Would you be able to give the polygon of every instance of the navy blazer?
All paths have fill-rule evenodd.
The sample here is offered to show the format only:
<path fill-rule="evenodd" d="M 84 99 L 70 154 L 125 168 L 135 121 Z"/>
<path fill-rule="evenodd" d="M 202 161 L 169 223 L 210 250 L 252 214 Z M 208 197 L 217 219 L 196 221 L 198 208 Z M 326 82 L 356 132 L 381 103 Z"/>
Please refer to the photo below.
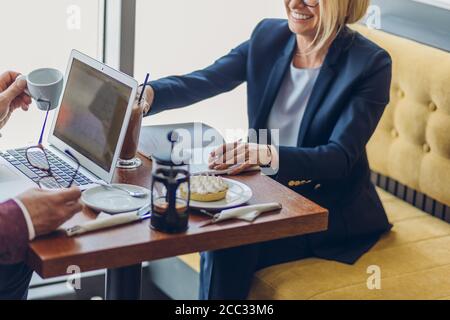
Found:
<path fill-rule="evenodd" d="M 345 27 L 338 35 L 331 46 L 322 67 L 314 88 L 301 125 L 297 147 L 280 147 L 280 170 L 274 179 L 330 210 L 328 231 L 308 236 L 311 247 L 316 256 L 348 263 L 353 263 L 377 241 L 380 235 L 391 228 L 380 200 L 370 180 L 370 171 L 365 148 L 377 125 L 389 100 L 391 77 L 391 59 L 387 52 L 359 34 Z M 268 19 L 262 21 L 253 32 L 251 38 L 208 67 L 184 76 L 172 76 L 150 83 L 156 93 L 150 114 L 186 106 L 231 90 L 247 81 L 249 127 L 256 130 L 267 128 L 268 118 L 285 74 L 292 60 L 296 45 L 296 37 L 290 30 L 286 20 Z M 310 184 L 292 187 L 292 181 L 313 180 Z"/>

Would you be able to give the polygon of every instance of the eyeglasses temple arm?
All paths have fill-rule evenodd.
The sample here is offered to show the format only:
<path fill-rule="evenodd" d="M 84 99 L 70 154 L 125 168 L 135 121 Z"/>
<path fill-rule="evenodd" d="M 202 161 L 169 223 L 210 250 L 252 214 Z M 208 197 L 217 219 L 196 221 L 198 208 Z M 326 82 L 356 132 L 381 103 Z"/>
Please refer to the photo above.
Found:
<path fill-rule="evenodd" d="M 48 107 L 46 113 L 45 119 L 41 132 L 38 145 L 42 145 L 43 139 L 44 134 L 47 122 L 50 109 L 51 105 L 51 103 L 49 101 L 39 100 L 39 102 L 44 102 L 48 103 Z"/>
<path fill-rule="evenodd" d="M 68 150 L 66 150 L 65 153 L 69 156 L 77 163 L 77 167 L 72 177 L 71 182 L 68 187 L 68 188 L 72 187 L 76 177 L 79 171 L 81 165 L 78 159 Z"/>

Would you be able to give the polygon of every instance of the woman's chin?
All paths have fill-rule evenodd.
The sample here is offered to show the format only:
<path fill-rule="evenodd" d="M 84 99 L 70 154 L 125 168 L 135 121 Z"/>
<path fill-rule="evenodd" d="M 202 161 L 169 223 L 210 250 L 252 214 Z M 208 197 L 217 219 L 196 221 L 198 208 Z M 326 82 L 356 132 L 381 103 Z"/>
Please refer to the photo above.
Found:
<path fill-rule="evenodd" d="M 314 27 L 310 25 L 308 24 L 310 23 L 303 23 L 305 24 L 289 21 L 289 26 L 291 31 L 296 34 L 301 35 L 305 35 L 310 34 L 314 31 Z"/>

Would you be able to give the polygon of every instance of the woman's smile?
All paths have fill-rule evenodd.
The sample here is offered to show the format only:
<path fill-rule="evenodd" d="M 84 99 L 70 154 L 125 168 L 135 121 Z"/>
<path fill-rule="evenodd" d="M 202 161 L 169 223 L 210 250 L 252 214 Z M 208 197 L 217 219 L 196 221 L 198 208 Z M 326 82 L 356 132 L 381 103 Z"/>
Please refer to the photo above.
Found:
<path fill-rule="evenodd" d="M 315 16 L 311 14 L 307 14 L 293 10 L 292 10 L 290 15 L 293 21 L 297 23 L 304 23 L 305 21 L 310 20 Z"/>
<path fill-rule="evenodd" d="M 310 7 L 301 2 L 292 0 L 285 0 L 285 5 L 291 31 L 296 34 L 300 36 L 305 36 L 309 38 L 314 39 L 317 33 L 317 29 L 319 22 L 320 18 L 320 6 L 318 5 L 315 7 Z"/>

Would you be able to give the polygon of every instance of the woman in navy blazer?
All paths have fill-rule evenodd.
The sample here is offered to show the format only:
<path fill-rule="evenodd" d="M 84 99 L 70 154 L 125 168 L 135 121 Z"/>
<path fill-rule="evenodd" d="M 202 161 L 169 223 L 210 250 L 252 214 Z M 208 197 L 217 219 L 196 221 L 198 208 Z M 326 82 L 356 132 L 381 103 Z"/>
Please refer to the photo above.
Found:
<path fill-rule="evenodd" d="M 352 264 L 376 243 L 380 235 L 391 228 L 380 200 L 370 179 L 370 171 L 365 148 L 377 125 L 389 100 L 391 77 L 391 59 L 387 52 L 346 26 L 361 19 L 369 7 L 369 0 L 284 0 L 289 21 L 270 19 L 262 21 L 253 32 L 251 38 L 205 69 L 183 76 L 168 77 L 151 83 L 145 93 L 145 99 L 151 108 L 149 114 L 186 106 L 231 90 L 247 81 L 249 127 L 256 130 L 267 129 L 268 121 L 290 66 L 300 69 L 320 68 L 302 117 L 296 146 L 272 146 L 252 144 L 235 145 L 243 162 L 235 174 L 249 166 L 245 161 L 257 151 L 267 155 L 272 166 L 279 170 L 272 178 L 330 210 L 327 232 L 229 249 L 201 253 L 200 299 L 246 299 L 254 272 L 268 266 L 313 256 Z M 222 168 L 224 155 L 217 153 L 211 163 L 211 167 Z"/>

